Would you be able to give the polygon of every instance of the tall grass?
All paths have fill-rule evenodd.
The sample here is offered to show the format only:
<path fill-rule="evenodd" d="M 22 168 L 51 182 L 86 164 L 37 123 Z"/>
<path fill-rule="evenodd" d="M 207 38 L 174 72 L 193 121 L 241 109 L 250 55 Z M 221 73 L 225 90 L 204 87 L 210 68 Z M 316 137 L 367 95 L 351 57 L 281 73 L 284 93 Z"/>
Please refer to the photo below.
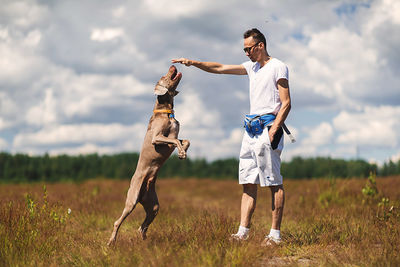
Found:
<path fill-rule="evenodd" d="M 161 208 L 159 214 L 148 230 L 148 240 L 142 241 L 136 230 L 144 218 L 144 211 L 139 205 L 123 224 L 114 248 L 106 246 L 114 221 L 122 211 L 129 181 L 91 180 L 81 184 L 63 183 L 46 185 L 38 184 L 4 185 L 0 186 L 0 266 L 57 266 L 61 265 L 80 266 L 260 266 L 283 265 L 341 266 L 345 265 L 366 266 L 400 266 L 400 216 L 399 212 L 400 202 L 400 177 L 377 178 L 372 175 L 367 179 L 328 179 L 293 181 L 285 181 L 286 201 L 282 231 L 284 243 L 276 248 L 262 248 L 260 243 L 269 230 L 271 220 L 269 189 L 260 189 L 256 212 L 253 218 L 250 237 L 246 242 L 238 243 L 229 241 L 230 234 L 236 232 L 238 226 L 241 188 L 235 181 L 196 180 L 192 179 L 185 180 L 173 179 L 157 181 L 157 189 Z"/>

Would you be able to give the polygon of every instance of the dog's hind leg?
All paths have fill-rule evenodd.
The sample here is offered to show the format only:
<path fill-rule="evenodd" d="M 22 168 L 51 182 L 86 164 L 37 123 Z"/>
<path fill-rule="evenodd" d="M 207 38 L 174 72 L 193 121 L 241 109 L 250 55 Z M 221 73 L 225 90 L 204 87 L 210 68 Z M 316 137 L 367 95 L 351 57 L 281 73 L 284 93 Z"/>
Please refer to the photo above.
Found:
<path fill-rule="evenodd" d="M 159 204 L 157 195 L 155 189 L 155 183 L 151 183 L 149 186 L 147 191 L 144 195 L 142 199 L 140 199 L 140 203 L 142 204 L 145 210 L 146 214 L 145 220 L 144 220 L 142 224 L 139 228 L 138 231 L 139 231 L 144 241 L 147 238 L 146 233 L 148 229 L 149 226 L 152 222 L 156 216 L 159 210 Z"/>
<path fill-rule="evenodd" d="M 139 182 L 133 183 L 131 184 L 127 194 L 127 197 L 124 209 L 120 218 L 116 221 L 115 222 L 113 227 L 113 231 L 109 240 L 107 244 L 110 245 L 114 244 L 116 240 L 119 228 L 128 215 L 131 213 L 138 203 L 139 195 L 141 187 L 140 185 L 141 181 L 137 181 Z"/>

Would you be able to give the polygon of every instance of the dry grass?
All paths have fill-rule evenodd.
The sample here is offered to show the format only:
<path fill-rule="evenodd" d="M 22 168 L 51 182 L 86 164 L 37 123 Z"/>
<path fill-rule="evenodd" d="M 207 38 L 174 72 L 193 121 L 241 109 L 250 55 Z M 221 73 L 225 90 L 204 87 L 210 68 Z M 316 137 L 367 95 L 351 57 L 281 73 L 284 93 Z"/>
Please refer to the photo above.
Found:
<path fill-rule="evenodd" d="M 270 192 L 266 189 L 260 190 L 250 238 L 246 243 L 231 243 L 227 238 L 237 230 L 238 224 L 241 187 L 234 181 L 198 180 L 194 179 L 180 180 L 176 179 L 158 180 L 157 185 L 161 211 L 149 229 L 147 241 L 142 241 L 136 232 L 144 217 L 143 209 L 139 205 L 123 224 L 115 247 L 110 248 L 106 246 L 114 221 L 122 211 L 129 181 L 93 180 L 80 184 L 67 183 L 47 184 L 45 190 L 42 184 L 0 185 L 0 266 L 57 266 L 62 265 L 85 266 L 274 266 L 400 266 L 400 226 L 400 177 L 377 179 L 378 192 L 368 196 L 360 191 L 366 184 L 366 179 L 344 180 L 320 180 L 285 181 L 286 203 L 282 232 L 285 244 L 275 248 L 263 248 L 259 246 L 270 225 Z"/>

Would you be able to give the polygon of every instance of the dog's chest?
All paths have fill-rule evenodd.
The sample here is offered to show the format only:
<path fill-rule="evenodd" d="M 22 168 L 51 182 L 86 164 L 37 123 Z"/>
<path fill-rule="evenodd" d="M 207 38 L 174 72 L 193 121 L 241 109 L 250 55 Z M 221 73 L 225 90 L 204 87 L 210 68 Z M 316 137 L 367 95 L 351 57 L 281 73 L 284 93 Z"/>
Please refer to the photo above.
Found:
<path fill-rule="evenodd" d="M 164 121 L 164 123 L 162 129 L 162 133 L 164 136 L 168 136 L 176 139 L 179 132 L 179 122 L 174 118 L 169 118 L 168 121 Z"/>
<path fill-rule="evenodd" d="M 178 134 L 179 130 L 179 122 L 174 118 L 170 118 L 169 126 L 170 130 L 170 133 L 174 133 Z"/>

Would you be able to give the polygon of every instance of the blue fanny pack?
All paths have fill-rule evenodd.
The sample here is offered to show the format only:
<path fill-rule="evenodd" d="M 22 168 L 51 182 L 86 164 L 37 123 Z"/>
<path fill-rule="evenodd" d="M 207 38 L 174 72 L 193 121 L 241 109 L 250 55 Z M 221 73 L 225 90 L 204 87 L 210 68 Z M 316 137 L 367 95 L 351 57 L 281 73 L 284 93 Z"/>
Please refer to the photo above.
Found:
<path fill-rule="evenodd" d="M 244 121 L 244 126 L 246 130 L 251 137 L 262 134 L 264 127 L 271 123 L 271 122 L 275 120 L 276 116 L 274 114 L 268 113 L 269 114 L 257 115 L 246 115 Z"/>

